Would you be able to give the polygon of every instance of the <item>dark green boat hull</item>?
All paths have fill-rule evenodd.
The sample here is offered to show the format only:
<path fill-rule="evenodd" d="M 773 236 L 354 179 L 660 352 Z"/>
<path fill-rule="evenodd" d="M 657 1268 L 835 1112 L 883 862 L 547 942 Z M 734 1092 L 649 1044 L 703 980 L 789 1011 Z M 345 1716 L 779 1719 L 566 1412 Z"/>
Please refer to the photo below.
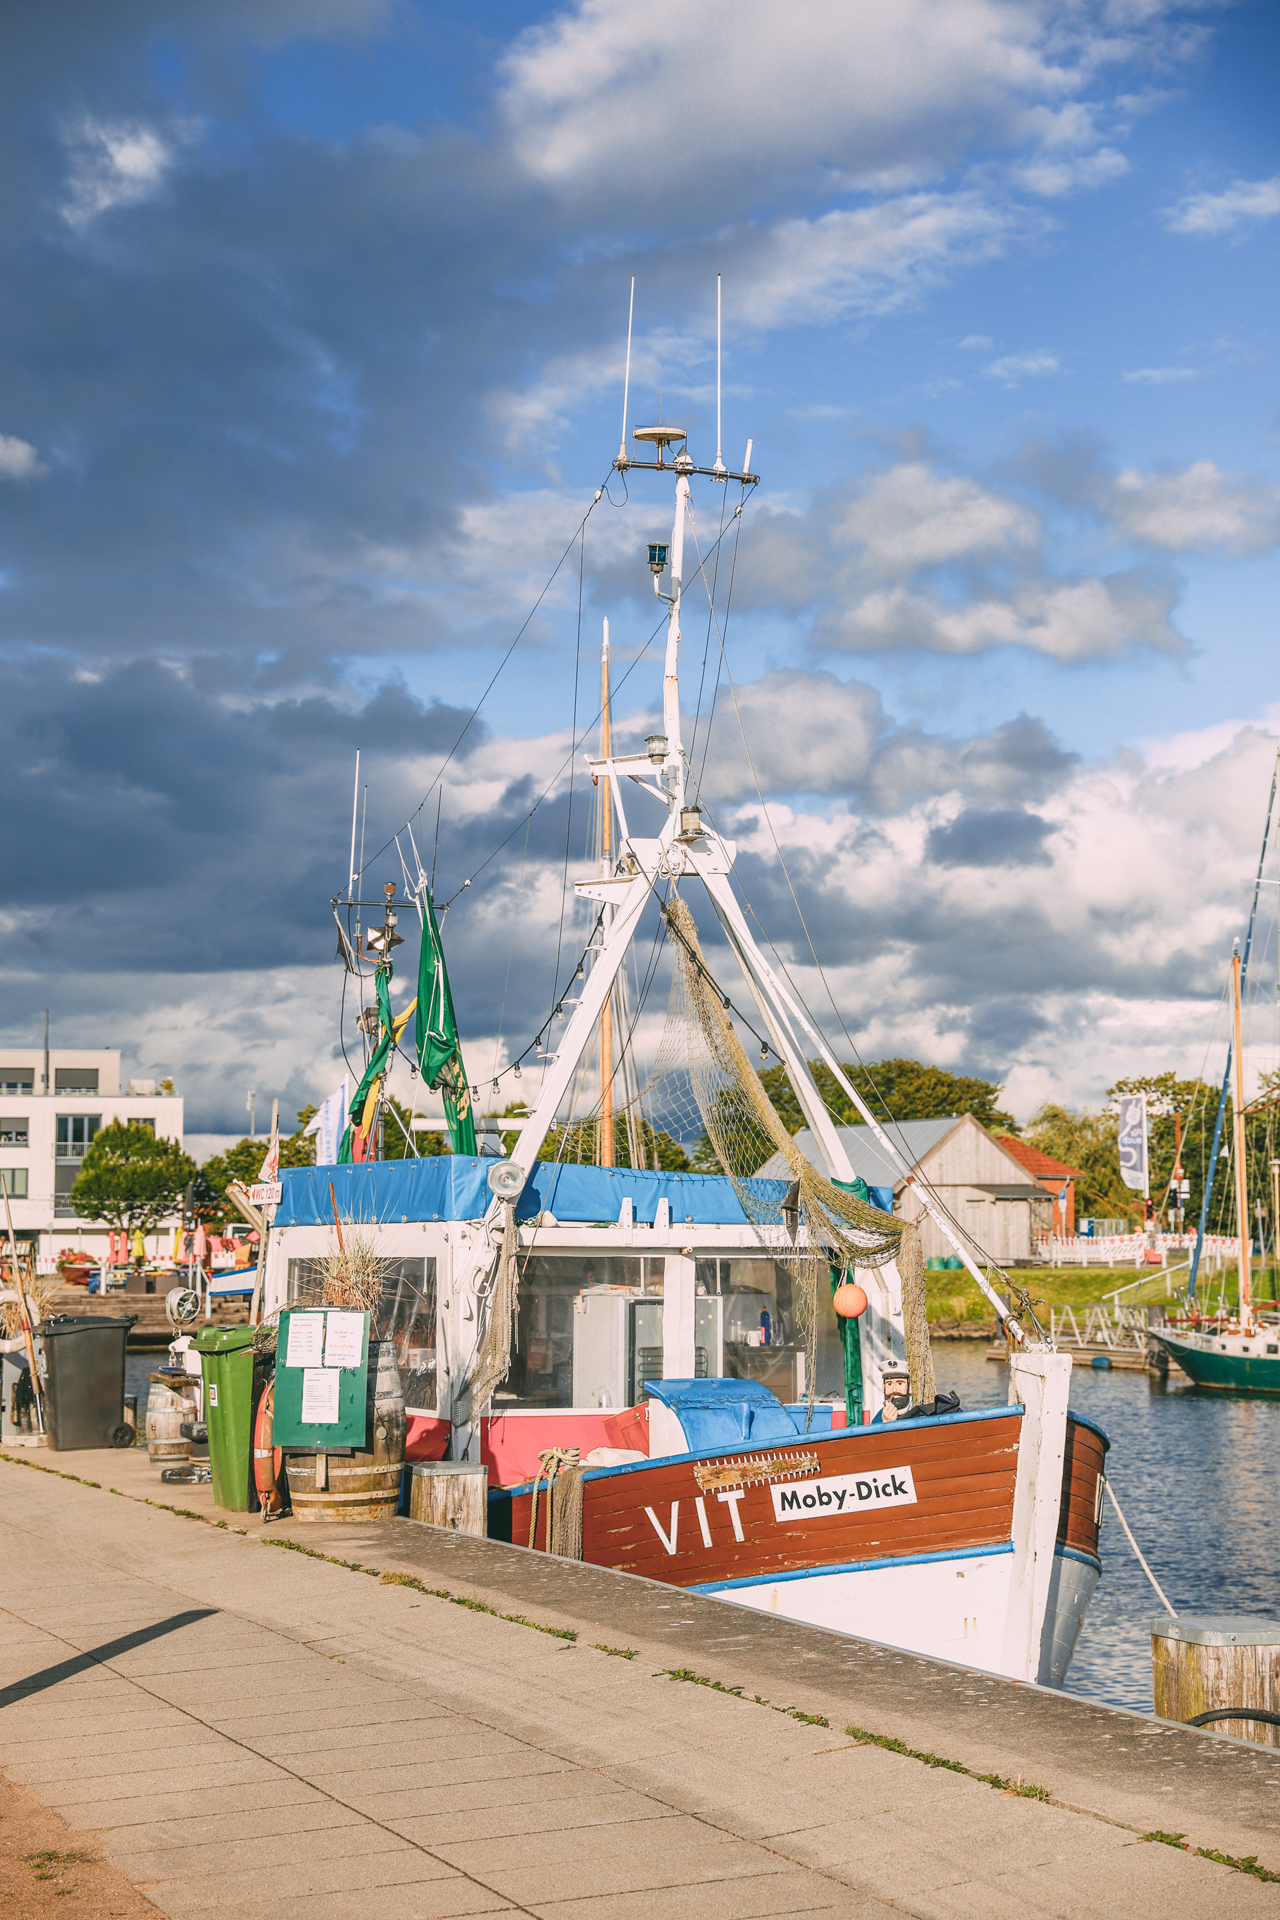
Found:
<path fill-rule="evenodd" d="M 1175 1336 L 1152 1329 L 1150 1337 L 1160 1343 L 1197 1386 L 1247 1393 L 1280 1395 L 1280 1356 L 1209 1351 L 1189 1344 Z"/>

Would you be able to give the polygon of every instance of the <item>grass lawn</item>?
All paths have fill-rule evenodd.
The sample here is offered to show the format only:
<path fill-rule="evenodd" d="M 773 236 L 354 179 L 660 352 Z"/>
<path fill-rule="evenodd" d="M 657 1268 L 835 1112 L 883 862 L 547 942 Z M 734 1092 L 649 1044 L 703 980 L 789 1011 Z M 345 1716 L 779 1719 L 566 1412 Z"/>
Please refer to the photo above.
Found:
<path fill-rule="evenodd" d="M 1155 1267 L 1145 1270 L 1120 1266 L 1016 1268 L 1010 1276 L 1017 1287 L 1025 1288 L 1040 1318 L 1046 1321 L 1049 1307 L 1094 1305 L 1119 1288 L 1127 1289 L 1119 1294 L 1119 1305 L 1174 1304 L 1173 1296 L 1186 1288 L 1187 1268 L 1169 1272 Z M 926 1273 L 927 1314 L 931 1324 L 993 1323 L 990 1306 L 966 1270 Z M 1238 1302 L 1238 1280 L 1234 1265 L 1212 1273 L 1201 1268 L 1197 1290 L 1203 1309 L 1212 1311 L 1224 1286 L 1228 1308 Z M 1252 1266 L 1252 1290 L 1255 1307 L 1277 1300 L 1277 1268 Z"/>

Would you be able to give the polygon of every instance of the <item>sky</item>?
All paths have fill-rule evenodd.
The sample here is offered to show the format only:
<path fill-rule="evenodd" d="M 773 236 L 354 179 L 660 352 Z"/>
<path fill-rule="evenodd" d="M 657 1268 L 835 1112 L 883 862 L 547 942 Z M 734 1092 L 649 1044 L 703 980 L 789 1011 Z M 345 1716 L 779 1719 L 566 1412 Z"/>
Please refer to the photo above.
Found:
<path fill-rule="evenodd" d="M 367 896 L 404 877 L 392 835 L 408 821 L 436 880 L 466 1057 L 487 1106 L 535 1089 L 509 1072 L 565 989 L 587 928 L 563 881 L 591 868 L 601 620 L 611 620 L 616 729 L 638 741 L 661 709 L 647 543 L 671 527 L 666 482 L 617 474 L 631 277 L 636 302 L 627 425 L 678 420 L 700 465 L 716 456 L 716 278 L 723 283 L 723 456 L 762 476 L 735 523 L 735 490 L 695 483 L 696 541 L 717 584 L 717 622 L 690 588 L 681 651 L 686 730 L 707 811 L 736 845 L 738 883 L 842 1058 L 904 1053 L 999 1080 L 1023 1121 L 1045 1100 L 1095 1105 L 1121 1075 L 1222 1070 L 1221 990 L 1233 939 L 1244 932 L 1280 724 L 1274 675 L 1280 500 L 1275 300 L 1280 141 L 1272 97 L 1280 14 L 1256 0 L 807 0 L 783 10 L 759 0 L 584 0 L 562 8 L 397 0 L 78 0 L 57 10 L 18 0 L 0 28 L 0 738 L 4 775 L 0 1046 L 35 1046 L 47 1006 L 55 1045 L 120 1047 L 126 1075 L 175 1077 L 197 1138 L 240 1132 L 248 1087 L 290 1119 L 359 1057 L 329 901 L 347 885 L 356 750 L 360 750 Z M 1278 1064 L 1274 858 L 1255 943 L 1250 1075 Z M 665 1010 L 661 965 L 638 1014 L 637 1052 L 656 1047 Z M 743 999 L 703 898 L 690 897 L 712 966 Z"/>

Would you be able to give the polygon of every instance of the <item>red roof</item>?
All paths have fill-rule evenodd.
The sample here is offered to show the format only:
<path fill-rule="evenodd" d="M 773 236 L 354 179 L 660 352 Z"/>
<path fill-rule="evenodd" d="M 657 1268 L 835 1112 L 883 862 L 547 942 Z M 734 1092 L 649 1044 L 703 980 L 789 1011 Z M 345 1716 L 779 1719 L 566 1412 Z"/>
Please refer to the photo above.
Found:
<path fill-rule="evenodd" d="M 1086 1177 L 1082 1170 L 1072 1169 L 1054 1158 L 1038 1150 L 1014 1136 L 998 1136 L 1000 1144 L 1036 1178 L 1040 1180 Z"/>

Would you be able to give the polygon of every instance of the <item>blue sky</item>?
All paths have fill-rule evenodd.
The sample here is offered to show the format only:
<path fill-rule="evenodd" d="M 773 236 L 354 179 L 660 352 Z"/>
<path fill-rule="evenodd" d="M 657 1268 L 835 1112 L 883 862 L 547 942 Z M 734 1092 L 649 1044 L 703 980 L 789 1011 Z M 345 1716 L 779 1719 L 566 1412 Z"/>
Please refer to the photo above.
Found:
<path fill-rule="evenodd" d="M 814 0 L 802 7 L 595 0 L 548 10 L 387 0 L 101 1 L 71 35 L 42 6 L 6 15 L 0 360 L 0 666 L 10 820 L 4 893 L 5 1036 L 28 1045 L 46 1003 L 66 1044 L 121 1044 L 134 1071 L 175 1072 L 198 1131 L 236 1128 L 247 1084 L 300 1104 L 333 1084 L 339 986 L 325 914 L 344 873 L 354 749 L 369 772 L 371 845 L 411 814 L 617 452 L 628 285 L 637 276 L 631 419 L 679 414 L 698 459 L 714 456 L 714 276 L 724 274 L 726 459 L 752 441 L 763 484 L 745 516 L 729 639 L 747 732 L 841 1012 L 865 1055 L 903 1050 L 1004 1079 L 1023 1116 L 1045 1097 L 1094 1101 L 1118 1073 L 1199 1065 L 1255 851 L 1277 729 L 1273 669 L 1280 507 L 1275 299 L 1280 157 L 1272 93 L 1280 20 L 1269 6 L 1129 0 Z M 487 1062 L 538 1024 L 552 989 L 562 850 L 586 854 L 587 817 L 553 776 L 569 749 L 579 628 L 576 556 L 531 624 L 447 776 L 440 882 L 449 889 L 490 854 L 549 781 L 550 797 L 449 922 L 464 1033 Z M 582 559 L 584 672 L 607 613 L 620 672 L 653 623 L 643 544 L 669 522 L 669 501 L 643 482 L 591 515 Z M 707 787 L 800 975 L 817 991 L 735 734 L 719 716 Z M 658 695 L 642 664 L 618 705 L 621 724 L 643 725 Z M 522 968 L 506 969 L 518 891 Z"/>

